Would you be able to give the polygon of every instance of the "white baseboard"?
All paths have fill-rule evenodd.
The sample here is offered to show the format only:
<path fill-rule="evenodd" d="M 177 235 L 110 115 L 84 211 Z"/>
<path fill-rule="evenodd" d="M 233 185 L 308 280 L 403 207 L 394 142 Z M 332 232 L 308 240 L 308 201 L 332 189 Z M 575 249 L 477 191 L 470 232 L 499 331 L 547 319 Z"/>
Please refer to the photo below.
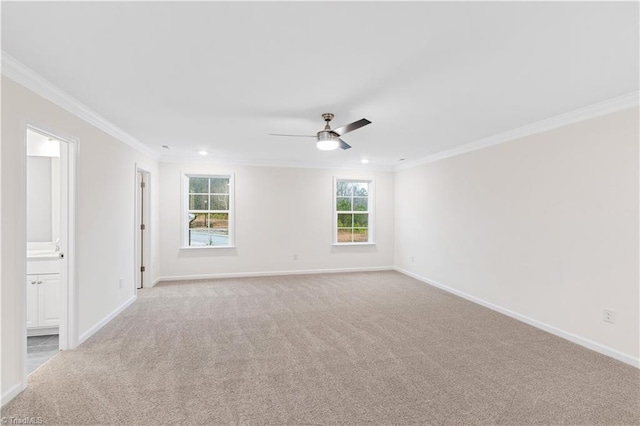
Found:
<path fill-rule="evenodd" d="M 79 337 L 79 344 L 81 344 L 94 334 L 129 306 L 136 301 L 137 297 L 135 294 L 126 301 L 121 305 L 105 317 L 84 333 Z"/>
<path fill-rule="evenodd" d="M 398 267 L 393 268 L 399 272 L 423 282 L 483 306 L 518 320 L 582 346 L 625 363 L 634 367 L 640 368 L 640 359 L 618 351 L 614 349 L 547 324 L 504 308 L 438 282 L 424 277 Z"/>
<path fill-rule="evenodd" d="M 5 405 L 19 394 L 25 389 L 26 389 L 26 385 L 22 383 L 18 383 L 13 386 L 6 392 L 2 394 L 1 401 L 1 405 L 4 406 Z"/>
<path fill-rule="evenodd" d="M 29 337 L 34 336 L 38 336 L 55 334 L 59 334 L 59 327 L 57 326 L 52 326 L 54 327 L 36 328 L 28 328 L 27 331 L 27 336 Z"/>
<path fill-rule="evenodd" d="M 387 266 L 385 267 L 364 267 L 348 268 L 326 269 L 300 270 L 274 271 L 248 272 L 212 274 L 171 276 L 159 277 L 152 283 L 152 287 L 161 282 L 168 281 L 191 280 L 211 279 L 222 278 L 233 278 L 256 277 L 295 275 L 307 275 L 312 274 L 335 273 L 365 272 L 384 271 L 394 270 L 394 266 Z"/>
<path fill-rule="evenodd" d="M 150 285 L 144 288 L 153 288 L 156 284 L 160 282 L 160 277 L 156 278 L 156 279 L 152 281 Z"/>

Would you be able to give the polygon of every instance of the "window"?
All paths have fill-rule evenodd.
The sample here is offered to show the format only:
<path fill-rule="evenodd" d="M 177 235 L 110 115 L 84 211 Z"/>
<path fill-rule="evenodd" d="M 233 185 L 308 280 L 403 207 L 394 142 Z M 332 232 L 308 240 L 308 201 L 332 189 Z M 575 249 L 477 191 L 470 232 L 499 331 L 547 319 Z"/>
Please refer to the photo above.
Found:
<path fill-rule="evenodd" d="M 335 202 L 334 215 L 334 243 L 339 244 L 354 244 L 373 243 L 373 214 L 372 210 L 373 202 L 373 180 L 335 179 L 334 186 L 334 198 Z"/>
<path fill-rule="evenodd" d="M 228 247 L 233 246 L 233 210 L 234 202 L 233 175 L 219 175 L 185 174 L 183 183 L 185 197 L 184 201 L 183 236 L 183 247 Z"/>

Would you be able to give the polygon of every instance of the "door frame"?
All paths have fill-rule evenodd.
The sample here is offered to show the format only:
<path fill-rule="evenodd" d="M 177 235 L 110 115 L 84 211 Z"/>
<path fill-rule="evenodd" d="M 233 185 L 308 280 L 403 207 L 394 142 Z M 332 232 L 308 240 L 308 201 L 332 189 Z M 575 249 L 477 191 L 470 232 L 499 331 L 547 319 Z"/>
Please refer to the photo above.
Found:
<path fill-rule="evenodd" d="M 136 294 L 140 287 L 141 278 L 142 280 L 143 288 L 147 288 L 152 287 L 149 278 L 151 275 L 149 270 L 151 259 L 151 253 L 150 224 L 151 220 L 150 210 L 151 172 L 137 164 L 135 165 L 134 184 L 135 191 L 134 232 L 135 255 L 134 266 L 134 291 Z M 143 177 L 145 184 L 145 189 L 143 192 L 143 198 L 141 198 L 140 183 L 139 176 Z M 140 224 L 145 223 L 145 228 L 142 239 Z M 144 265 L 145 271 L 143 276 L 139 268 Z M 142 256 L 140 252 L 141 248 L 143 251 Z M 141 207 L 143 209 L 141 215 Z"/>
<path fill-rule="evenodd" d="M 79 291 L 77 279 L 76 244 L 76 222 L 79 139 L 73 136 L 44 124 L 29 120 L 24 123 L 23 130 L 24 139 L 23 144 L 24 170 L 21 187 L 25 189 L 23 192 L 22 209 L 26 218 L 26 159 L 27 129 L 50 137 L 60 141 L 60 168 L 61 172 L 60 191 L 60 248 L 65 257 L 61 260 L 60 277 L 60 311 L 59 342 L 60 350 L 69 350 L 78 347 L 79 337 L 78 319 L 79 313 Z M 23 388 L 26 388 L 28 375 L 26 359 L 27 354 L 26 297 L 26 291 L 22 291 L 24 312 L 22 332 Z M 26 250 L 26 219 L 23 225 L 24 246 Z M 25 253 L 23 269 L 26 277 L 26 251 Z"/>

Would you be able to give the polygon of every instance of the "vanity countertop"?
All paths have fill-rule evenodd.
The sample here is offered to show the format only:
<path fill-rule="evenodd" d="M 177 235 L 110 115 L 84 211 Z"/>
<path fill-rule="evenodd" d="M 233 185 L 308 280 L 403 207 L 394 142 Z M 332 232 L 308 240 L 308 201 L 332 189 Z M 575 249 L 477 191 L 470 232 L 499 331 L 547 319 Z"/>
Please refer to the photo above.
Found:
<path fill-rule="evenodd" d="M 49 250 L 27 250 L 27 261 L 43 261 L 60 260 L 60 253 L 55 251 Z"/>

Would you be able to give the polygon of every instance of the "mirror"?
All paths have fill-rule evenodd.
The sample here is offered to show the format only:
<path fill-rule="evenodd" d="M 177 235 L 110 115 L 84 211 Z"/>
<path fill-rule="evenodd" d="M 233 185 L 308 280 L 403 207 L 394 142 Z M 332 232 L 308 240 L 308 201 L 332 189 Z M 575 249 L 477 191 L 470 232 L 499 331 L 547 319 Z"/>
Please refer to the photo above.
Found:
<path fill-rule="evenodd" d="M 27 162 L 26 166 L 27 172 L 27 242 L 55 242 L 59 237 L 60 185 L 60 142 L 31 130 L 27 130 Z"/>

